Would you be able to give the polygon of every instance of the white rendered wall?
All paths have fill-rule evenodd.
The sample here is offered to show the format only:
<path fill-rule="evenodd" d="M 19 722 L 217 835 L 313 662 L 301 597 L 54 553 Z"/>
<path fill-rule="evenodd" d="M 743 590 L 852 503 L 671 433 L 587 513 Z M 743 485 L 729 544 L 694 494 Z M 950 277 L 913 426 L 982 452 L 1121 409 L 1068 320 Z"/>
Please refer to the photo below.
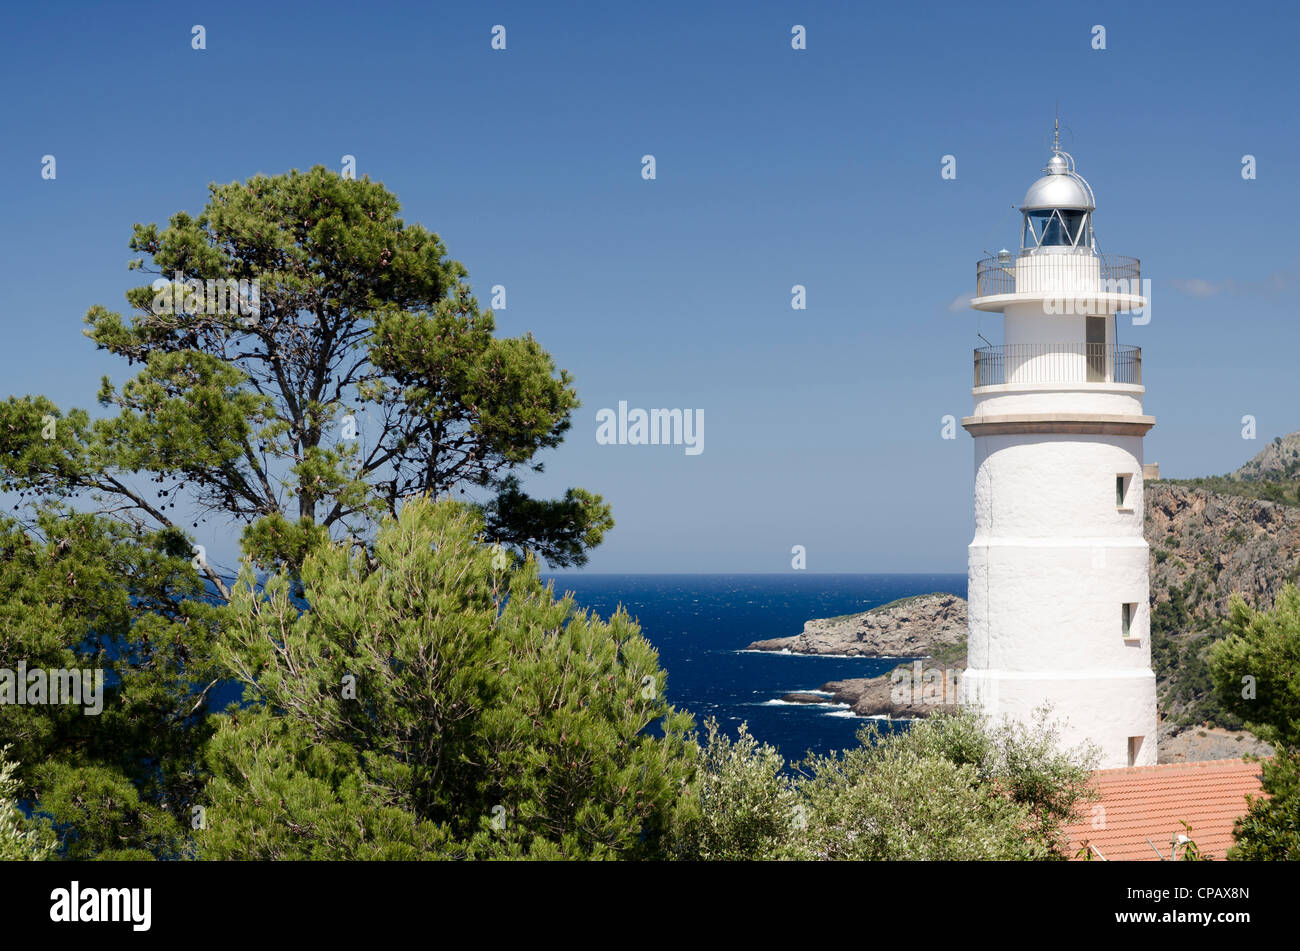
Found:
<path fill-rule="evenodd" d="M 969 619 L 968 670 L 962 688 L 992 714 L 1028 715 L 1044 701 L 1053 704 L 1054 716 L 1069 723 L 1071 736 L 1090 738 L 1102 748 L 1101 768 L 1128 766 L 1129 737 L 1145 737 L 1135 766 L 1155 763 L 1154 675 L 1150 668 L 1148 547 L 1143 537 L 1141 437 L 1036 434 L 976 436 L 975 535 L 969 549 Z M 1115 480 L 1120 473 L 1131 476 L 1123 510 L 1117 506 Z M 1123 604 L 1136 606 L 1125 638 Z"/>
<path fill-rule="evenodd" d="M 1142 501 L 1142 437 L 1032 433 L 1028 434 L 979 436 L 975 438 L 975 536 L 1057 541 L 1117 539 L 1126 543 L 1143 542 Z M 1115 477 L 1120 474 L 1133 474 L 1124 513 L 1116 507 Z"/>
<path fill-rule="evenodd" d="M 1052 292 L 1085 294 L 1095 292 L 1100 286 L 1100 259 L 1092 254 L 1061 250 L 1058 254 L 1045 251 L 1029 255 L 1022 254 L 1017 257 L 1015 265 L 1015 289 L 1017 293 Z"/>
<path fill-rule="evenodd" d="M 1101 748 L 1096 768 L 1117 768 L 1130 765 L 1127 736 L 1143 738 L 1131 765 L 1148 766 L 1157 764 L 1156 682 L 1151 670 L 1100 676 L 1093 672 L 1057 671 L 1034 675 L 969 668 L 961 680 L 963 703 L 979 703 L 991 716 L 1029 722 L 1045 698 L 1051 699 L 1054 718 L 1061 721 L 1063 712 L 1069 716 L 1061 729 L 1061 744 L 1066 750 L 1086 745 Z"/>
<path fill-rule="evenodd" d="M 1100 768 L 1130 766 L 1130 737 L 1143 737 L 1133 765 L 1154 765 L 1157 753 L 1155 679 L 1150 667 L 1148 550 L 1143 534 L 1142 437 L 1043 432 L 975 436 L 975 536 L 969 548 L 969 625 L 968 668 L 961 684 L 965 702 L 981 704 L 990 714 L 1028 720 L 1039 705 L 1051 703 L 1055 719 L 1066 721 L 1065 742 L 1071 746 L 1087 741 L 1101 747 Z M 1066 369 L 1086 381 L 1086 315 L 1051 313 L 1041 300 L 1009 303 L 1004 314 L 1004 343 L 1025 346 L 1007 366 L 1008 385 L 975 388 L 975 417 L 1053 414 L 1063 419 L 1094 414 L 1141 417 L 1143 387 L 1110 383 L 1030 383 Z M 1085 293 L 1096 288 L 1095 259 L 1052 261 L 1027 275 L 1017 268 L 1017 292 L 1062 290 Z M 1131 476 L 1123 510 L 1116 504 L 1116 475 Z M 1123 604 L 1135 606 L 1126 638 L 1123 626 Z M 1114 316 L 1106 320 L 1106 343 L 1115 344 Z M 1067 344 L 1066 353 L 1053 352 L 1052 344 Z"/>
<path fill-rule="evenodd" d="M 1014 414 L 1025 412 L 1048 413 L 1068 413 L 1123 415 L 1141 415 L 1144 389 L 1141 385 L 1104 383 L 1090 384 L 1012 384 L 974 388 L 974 416 Z M 1024 399 L 1032 395 L 1032 409 L 1026 409 L 1030 404 Z"/>

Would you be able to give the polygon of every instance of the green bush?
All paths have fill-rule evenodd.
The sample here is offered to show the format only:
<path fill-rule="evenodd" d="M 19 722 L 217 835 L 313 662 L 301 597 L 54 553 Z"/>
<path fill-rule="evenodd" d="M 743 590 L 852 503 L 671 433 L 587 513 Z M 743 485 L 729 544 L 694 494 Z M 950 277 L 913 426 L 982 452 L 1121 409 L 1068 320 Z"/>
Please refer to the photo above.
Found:
<path fill-rule="evenodd" d="M 53 843 L 47 829 L 26 819 L 18 808 L 17 803 L 19 785 L 14 776 L 19 764 L 8 760 L 7 755 L 12 746 L 6 745 L 0 749 L 0 862 L 30 860 L 47 860 L 53 857 Z"/>
<path fill-rule="evenodd" d="M 798 764 L 794 778 L 783 778 L 779 754 L 770 747 L 758 745 L 744 730 L 734 743 L 710 725 L 703 747 L 698 800 L 678 842 L 678 854 L 684 858 L 904 860 L 1062 859 L 1063 829 L 1095 795 L 1088 784 L 1095 753 L 1083 750 L 1061 751 L 1059 730 L 1042 709 L 1032 725 L 994 724 L 971 710 L 916 721 L 908 731 L 886 734 L 872 724 L 858 732 L 859 746 L 840 753 L 812 757 Z"/>
<path fill-rule="evenodd" d="M 1276 755 L 1262 766 L 1262 789 L 1270 798 L 1254 798 L 1247 813 L 1238 822 L 1235 829 L 1236 846 L 1228 852 L 1229 859 L 1264 860 L 1300 860 L 1300 684 L 1295 673 L 1300 669 L 1300 589 L 1289 583 L 1283 586 L 1272 611 L 1251 609 L 1238 594 L 1232 597 L 1226 625 L 1228 635 L 1210 650 L 1209 665 L 1216 695 L 1224 707 L 1247 723 L 1252 732 L 1276 747 Z"/>
<path fill-rule="evenodd" d="M 794 790 L 792 780 L 784 773 L 786 763 L 778 750 L 768 744 L 759 744 L 742 723 L 735 742 L 719 730 L 717 720 L 708 718 L 704 743 L 698 747 L 698 781 L 683 802 L 677 818 L 675 857 L 696 860 L 752 860 L 778 857 L 789 845 L 796 830 L 806 825 L 806 812 Z"/>

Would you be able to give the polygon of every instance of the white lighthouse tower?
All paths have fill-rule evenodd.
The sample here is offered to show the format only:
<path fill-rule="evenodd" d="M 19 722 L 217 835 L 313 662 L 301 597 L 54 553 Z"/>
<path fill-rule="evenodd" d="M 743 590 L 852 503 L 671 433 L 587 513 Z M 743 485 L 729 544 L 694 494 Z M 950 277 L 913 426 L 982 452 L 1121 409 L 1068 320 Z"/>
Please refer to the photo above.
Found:
<path fill-rule="evenodd" d="M 1101 768 L 1156 764 L 1156 682 L 1150 665 L 1148 547 L 1144 537 L 1142 439 L 1155 420 L 1142 412 L 1141 349 L 1118 343 L 1117 312 L 1145 310 L 1138 260 L 1099 253 L 1093 231 L 1094 193 L 1057 142 L 1043 173 L 1024 196 L 1021 249 L 979 261 L 973 309 L 1002 315 L 1003 343 L 974 351 L 974 414 L 962 420 L 975 445 L 975 535 L 969 547 L 969 665 L 962 682 L 963 702 L 979 704 L 991 715 L 1028 720 L 1037 706 L 1050 701 L 1055 718 L 1067 721 L 1064 742 L 1091 741 L 1102 748 Z"/>

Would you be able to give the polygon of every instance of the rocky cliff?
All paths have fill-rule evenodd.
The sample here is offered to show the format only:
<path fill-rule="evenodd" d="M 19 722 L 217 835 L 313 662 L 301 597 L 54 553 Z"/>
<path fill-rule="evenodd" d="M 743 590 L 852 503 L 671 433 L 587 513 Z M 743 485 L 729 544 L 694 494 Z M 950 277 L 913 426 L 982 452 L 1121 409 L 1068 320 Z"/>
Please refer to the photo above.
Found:
<path fill-rule="evenodd" d="M 1226 478 L 1246 482 L 1270 482 L 1294 480 L 1300 477 L 1300 431 L 1283 437 L 1277 437 L 1270 442 L 1248 462 Z"/>
<path fill-rule="evenodd" d="M 897 600 L 860 613 L 808 621 L 799 635 L 753 642 L 748 649 L 814 654 L 903 658 L 930 658 L 925 669 L 936 668 L 955 674 L 966 667 L 967 601 L 953 594 L 937 592 Z M 898 690 L 888 674 L 871 678 L 853 678 L 825 683 L 819 688 L 826 693 L 791 693 L 781 699 L 796 703 L 847 704 L 853 712 L 861 716 L 886 716 L 897 719 L 923 717 L 957 701 L 955 678 L 927 691 L 919 678 L 913 689 Z"/>
<path fill-rule="evenodd" d="M 1157 674 L 1162 712 L 1178 726 L 1207 723 L 1236 728 L 1241 725 L 1221 710 L 1211 690 L 1205 650 L 1224 633 L 1222 624 L 1232 595 L 1236 591 L 1253 607 L 1270 609 L 1283 583 L 1300 581 L 1300 508 L 1275 502 L 1214 492 L 1188 484 L 1156 482 L 1146 486 L 1146 537 L 1151 549 L 1152 661 Z"/>
<path fill-rule="evenodd" d="M 1231 594 L 1238 591 L 1253 606 L 1270 607 L 1283 583 L 1300 578 L 1300 508 L 1274 502 L 1226 495 L 1180 483 L 1157 482 L 1146 485 L 1146 537 L 1151 549 L 1151 593 L 1153 607 L 1175 600 L 1181 591 L 1189 613 L 1194 620 L 1216 620 L 1225 614 Z"/>
<path fill-rule="evenodd" d="M 967 631 L 967 615 L 965 600 L 950 593 L 934 593 L 897 600 L 861 613 L 807 621 L 802 632 L 794 636 L 757 641 L 749 644 L 751 650 L 790 651 L 796 653 L 906 658 L 931 656 L 938 650 L 964 643 Z"/>

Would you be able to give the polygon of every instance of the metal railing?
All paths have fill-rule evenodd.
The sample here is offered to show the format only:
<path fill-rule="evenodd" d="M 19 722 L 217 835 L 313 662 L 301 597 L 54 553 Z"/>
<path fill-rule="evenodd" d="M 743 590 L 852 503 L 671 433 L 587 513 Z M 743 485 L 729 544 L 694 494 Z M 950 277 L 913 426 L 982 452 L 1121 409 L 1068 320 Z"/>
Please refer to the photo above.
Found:
<path fill-rule="evenodd" d="M 992 346 L 974 350 L 974 387 L 1026 383 L 1104 383 L 1141 384 L 1141 348 L 1136 346 L 1089 343 L 1038 343 Z"/>
<path fill-rule="evenodd" d="M 1081 259 L 1094 258 L 1098 261 L 1100 285 L 1096 290 L 1103 292 L 1114 290 L 1123 293 L 1139 294 L 1140 281 L 1140 260 L 1135 258 L 1119 255 L 1095 254 L 1088 252 L 1055 252 L 1039 250 L 1032 252 L 1009 252 L 982 259 L 977 264 L 977 297 L 1016 293 L 1016 266 L 1018 259 L 1031 264 L 1036 269 L 1059 269 L 1063 272 L 1070 270 L 1069 277 L 1076 278 L 1080 272 Z"/>

